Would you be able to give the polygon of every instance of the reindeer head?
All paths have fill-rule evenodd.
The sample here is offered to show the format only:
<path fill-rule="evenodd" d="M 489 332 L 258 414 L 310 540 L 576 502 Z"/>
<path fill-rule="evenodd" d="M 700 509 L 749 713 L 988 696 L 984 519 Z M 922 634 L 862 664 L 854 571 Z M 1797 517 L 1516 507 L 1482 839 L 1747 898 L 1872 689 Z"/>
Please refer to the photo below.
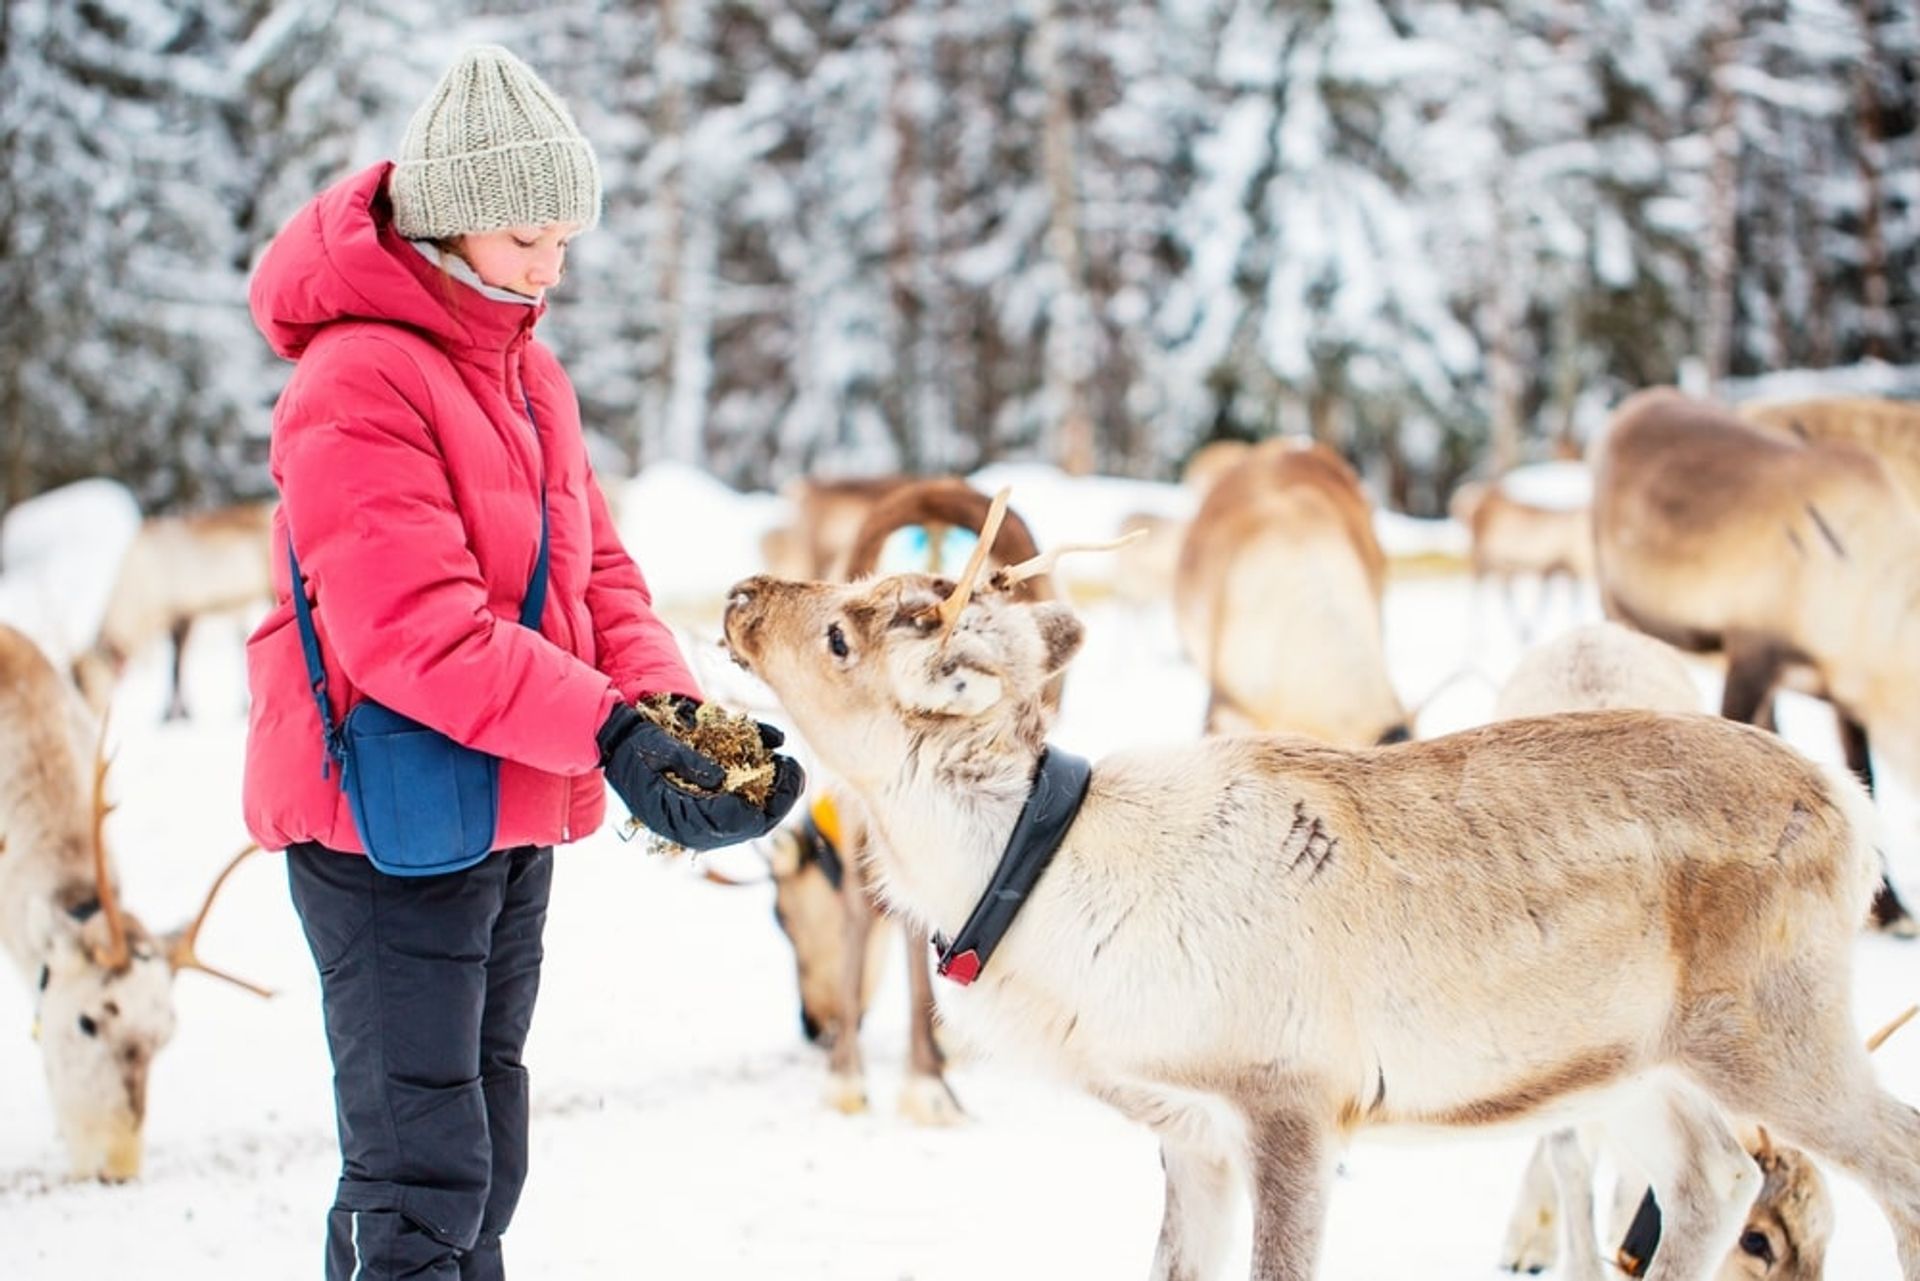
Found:
<path fill-rule="evenodd" d="M 1069 609 L 1056 603 L 1021 605 L 994 591 L 961 600 L 950 631 L 940 610 L 959 594 L 950 580 L 911 574 L 845 586 L 780 581 L 762 576 L 740 581 L 729 593 L 724 627 L 728 644 L 736 659 L 770 685 L 825 763 L 857 786 L 889 773 L 928 736 L 983 742 L 1010 739 L 1037 747 L 1047 725 L 1043 686 L 1077 652 L 1084 633 Z"/>
<path fill-rule="evenodd" d="M 793 582 L 758 576 L 738 582 L 730 591 L 722 629 L 735 660 L 769 684 L 826 765 L 857 787 L 884 783 L 930 739 L 957 756 L 1011 745 L 1038 750 L 1049 718 L 1043 688 L 1078 653 L 1084 630 L 1068 608 L 1055 602 L 1021 603 L 1011 593 L 1022 581 L 1049 572 L 1060 555 L 1071 551 L 1115 548 L 1121 544 L 1069 545 L 994 573 L 976 592 L 975 584 L 1004 517 L 1008 492 L 996 496 L 970 561 L 958 582 L 923 574 L 905 574 L 845 585 Z"/>
<path fill-rule="evenodd" d="M 1757 1128 L 1743 1140 L 1763 1173 L 1763 1182 L 1736 1245 L 1716 1276 L 1716 1281 L 1815 1281 L 1824 1275 L 1824 1260 L 1834 1225 L 1833 1207 L 1825 1182 L 1809 1156 L 1796 1148 L 1774 1146 L 1764 1128 Z"/>
<path fill-rule="evenodd" d="M 875 921 L 867 936 L 858 1008 L 850 1013 L 843 1008 L 844 973 L 849 962 L 847 896 L 810 845 L 816 837 L 801 826 L 788 825 L 768 837 L 768 862 L 774 888 L 775 920 L 793 948 L 803 1034 L 809 1042 L 830 1048 L 840 1035 L 856 1035 L 884 968 L 884 951 L 891 938 L 883 917 Z M 857 855 L 844 845 L 833 854 L 844 861 Z"/>
<path fill-rule="evenodd" d="M 199 968 L 266 996 L 266 991 L 201 964 L 194 947 L 198 932 L 228 872 L 257 847 L 249 845 L 220 873 L 194 921 L 179 930 L 156 936 L 137 917 L 121 909 L 104 842 L 106 760 L 96 756 L 92 832 L 93 883 L 71 882 L 53 899 L 32 902 L 27 913 L 30 950 L 40 958 L 35 1026 L 58 1127 L 75 1177 L 120 1181 L 135 1177 L 140 1169 L 148 1076 L 153 1059 L 174 1035 L 173 978 L 181 969 Z M 10 848 L 6 858 L 32 858 L 35 850 Z"/>

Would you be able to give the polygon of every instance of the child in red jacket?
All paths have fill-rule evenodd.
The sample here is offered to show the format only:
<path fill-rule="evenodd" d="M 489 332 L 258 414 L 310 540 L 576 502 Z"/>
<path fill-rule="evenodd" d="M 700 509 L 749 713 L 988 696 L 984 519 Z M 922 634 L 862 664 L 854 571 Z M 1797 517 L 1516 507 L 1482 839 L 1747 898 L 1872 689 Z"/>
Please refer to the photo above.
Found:
<path fill-rule="evenodd" d="M 529 1095 L 521 1055 L 537 990 L 553 845 L 587 836 L 603 819 L 605 777 L 635 815 L 669 841 L 704 849 L 758 836 L 777 824 L 804 785 L 799 766 L 782 755 L 764 808 L 718 790 L 721 768 L 632 710 L 638 698 L 665 691 L 694 706 L 700 693 L 618 537 L 587 463 L 576 398 L 556 359 L 531 336 L 573 236 L 598 222 L 601 184 L 593 153 L 565 108 L 531 69 L 502 48 L 480 47 L 463 54 L 409 124 L 397 164 L 379 164 L 326 190 L 275 237 L 252 281 L 252 313 L 271 345 L 298 365 L 275 410 L 270 464 L 283 499 L 274 524 L 279 603 L 247 645 L 252 696 L 244 792 L 247 823 L 264 846 L 287 849 L 293 898 L 320 970 L 344 1165 L 328 1229 L 327 1277 L 500 1278 L 500 1244 L 525 1176 Z M 390 875 L 374 866 L 339 773 L 339 724 L 359 704 L 372 701 L 442 739 L 498 760 L 494 824 L 465 869 L 440 875 Z M 419 799 L 388 796 L 389 812 L 413 823 Z"/>

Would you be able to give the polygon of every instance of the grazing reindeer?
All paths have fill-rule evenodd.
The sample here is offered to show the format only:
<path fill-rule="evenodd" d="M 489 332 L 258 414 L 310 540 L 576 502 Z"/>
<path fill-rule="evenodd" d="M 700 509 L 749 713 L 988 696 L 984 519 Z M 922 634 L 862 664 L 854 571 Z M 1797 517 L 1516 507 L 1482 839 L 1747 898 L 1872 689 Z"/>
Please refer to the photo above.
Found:
<path fill-rule="evenodd" d="M 157 937 L 118 904 L 117 881 L 104 845 L 106 763 L 96 752 L 97 731 L 81 699 L 26 636 L 0 624 L 0 836 L 0 942 L 38 993 L 37 1030 L 56 1118 L 76 1177 L 124 1181 L 140 1171 L 148 1068 L 174 1033 L 173 975 L 192 967 L 241 983 L 200 963 L 194 941 L 219 888 L 238 857 L 220 874 L 195 920 L 183 929 Z"/>
<path fill-rule="evenodd" d="M 1381 605 L 1386 561 L 1372 526 L 1370 507 L 1353 471 L 1325 446 L 1275 439 L 1252 448 L 1237 467 L 1214 482 L 1185 536 L 1175 583 L 1175 609 L 1183 646 L 1210 685 L 1207 730 L 1291 731 L 1349 747 L 1407 738 L 1407 716 L 1388 678 L 1381 632 Z"/>
<path fill-rule="evenodd" d="M 1284 736 L 1212 737 L 1189 746 L 1115 753 L 1093 766 L 1049 749 L 1043 688 L 1079 650 L 1083 629 L 1065 605 L 1011 602 L 1016 566 L 984 587 L 908 574 L 843 586 L 749 578 L 731 589 L 722 627 L 735 658 L 769 684 L 822 760 L 859 794 L 877 834 L 872 858 L 888 904 L 942 937 L 943 1017 L 993 1049 L 1028 1054 L 1158 1133 L 1167 1183 L 1153 1278 L 1218 1276 L 1244 1188 L 1253 1194 L 1252 1276 L 1265 1281 L 1312 1276 L 1336 1149 L 1353 1131 L 1384 1125 L 1475 1127 L 1559 1115 L 1602 1094 L 1668 1211 L 1652 1281 L 1704 1278 L 1731 1246 L 1761 1178 L 1721 1112 L 1749 1115 L 1852 1172 L 1875 1194 L 1893 1226 L 1906 1281 L 1920 1281 L 1920 1113 L 1880 1090 L 1849 1019 L 1850 949 L 1874 881 L 1872 805 L 1851 779 L 1808 762 L 1773 735 L 1717 718 L 1613 711 L 1521 720 L 1389 748 L 1345 750 Z"/>
<path fill-rule="evenodd" d="M 1606 613 L 1687 651 L 1724 650 L 1728 664 L 1721 713 L 1740 722 L 1762 720 L 1782 679 L 1802 681 L 1836 707 L 1849 766 L 1871 783 L 1868 741 L 1904 776 L 1920 781 L 1920 570 L 1920 511 L 1904 498 L 1877 457 L 1852 445 L 1802 442 L 1752 429 L 1718 406 L 1663 388 L 1637 393 L 1622 404 L 1596 447 L 1595 554 Z M 1870 915 L 1877 928 L 1911 937 L 1915 923 L 1884 875 Z"/>
<path fill-rule="evenodd" d="M 272 599 L 269 534 L 274 503 L 260 501 L 192 515 L 150 518 L 143 523 L 127 550 L 94 643 L 74 661 L 73 676 L 96 714 L 104 714 L 116 683 L 129 662 L 154 640 L 166 635 L 171 641 L 170 688 L 165 720 L 187 718 L 181 678 L 185 641 L 195 619 L 201 615 L 239 609 Z"/>
<path fill-rule="evenodd" d="M 1920 505 L 1920 404 L 1878 398 L 1833 396 L 1793 400 L 1750 402 L 1737 408 L 1740 419 L 1771 432 L 1788 434 L 1804 442 L 1846 442 L 1865 448 L 1881 459 L 1894 483 L 1914 502 Z"/>
<path fill-rule="evenodd" d="M 867 873 L 869 834 L 858 799 L 831 788 L 797 825 L 789 825 L 773 837 L 771 861 L 776 883 L 776 916 L 794 949 L 802 1006 L 802 1025 L 809 1038 L 829 1047 L 829 1105 L 849 1114 L 866 1108 L 865 1075 L 858 1034 L 884 952 L 885 920 Z M 945 478 L 915 482 L 897 489 L 875 504 L 851 543 L 845 567 L 850 578 L 873 574 L 890 537 L 902 528 L 925 528 L 929 553 L 937 559 L 949 528 L 980 533 L 989 511 L 989 499 L 960 480 Z M 933 1004 L 925 933 L 911 924 L 904 932 L 909 983 L 909 1059 L 900 1110 L 921 1124 L 950 1124 L 962 1113 L 944 1077 L 944 1060 L 933 1030 Z M 1036 552 L 1031 532 L 1017 514 L 1011 513 L 992 539 L 991 558 L 1001 565 L 1029 560 Z M 1025 585 L 1029 599 L 1051 599 L 1052 585 L 1042 576 Z M 1049 696 L 1057 706 L 1058 683 Z"/>
<path fill-rule="evenodd" d="M 1588 507 L 1547 507 L 1517 499 L 1499 482 L 1470 482 L 1457 488 L 1449 505 L 1450 515 L 1470 532 L 1470 559 L 1476 598 L 1487 583 L 1498 580 L 1508 615 L 1525 635 L 1534 630 L 1545 607 L 1549 587 L 1556 578 L 1564 581 L 1571 601 L 1579 583 L 1592 577 L 1592 531 Z M 1517 578 L 1537 578 L 1541 586 L 1533 623 L 1523 622 L 1513 589 Z"/>
<path fill-rule="evenodd" d="M 1499 694 L 1494 715 L 1499 719 L 1593 710 L 1628 709 L 1685 713 L 1701 711 L 1699 693 L 1678 653 L 1663 643 L 1608 621 L 1576 628 L 1526 653 Z M 1833 1208 L 1822 1177 L 1804 1151 L 1772 1144 L 1764 1129 L 1746 1127 L 1741 1141 L 1764 1176 L 1733 1250 L 1716 1274 L 1718 1281 L 1820 1281 L 1833 1226 Z M 1501 1262 L 1512 1271 L 1538 1272 L 1554 1264 L 1561 1236 L 1565 1242 L 1566 1275 L 1579 1281 L 1598 1281 L 1603 1275 L 1593 1219 L 1591 1162 L 1580 1136 L 1571 1127 L 1538 1141 L 1510 1222 Z M 1658 1240 L 1658 1211 L 1643 1182 L 1622 1178 L 1616 1208 L 1639 1212 L 1614 1257 L 1629 1275 L 1642 1276 Z M 1614 1239 L 1621 1241 L 1628 1215 L 1616 1212 Z"/>

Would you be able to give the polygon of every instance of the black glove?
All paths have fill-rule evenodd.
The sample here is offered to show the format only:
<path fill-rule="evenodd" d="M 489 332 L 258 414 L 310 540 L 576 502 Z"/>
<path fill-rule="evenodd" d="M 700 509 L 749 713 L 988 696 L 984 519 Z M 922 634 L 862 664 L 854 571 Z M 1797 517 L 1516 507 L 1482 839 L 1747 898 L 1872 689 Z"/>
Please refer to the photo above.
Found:
<path fill-rule="evenodd" d="M 793 758 L 775 755 L 775 778 L 764 807 L 756 807 L 742 797 L 719 790 L 725 781 L 725 768 L 621 702 L 614 707 L 596 737 L 607 779 L 635 817 L 657 835 L 693 850 L 706 850 L 759 837 L 774 828 L 791 808 L 804 788 L 805 773 Z M 770 750 L 785 741 L 778 729 L 761 723 L 759 736 Z M 676 699 L 678 713 L 689 723 L 698 704 L 693 699 Z M 709 794 L 688 792 L 664 776 L 668 772 Z"/>

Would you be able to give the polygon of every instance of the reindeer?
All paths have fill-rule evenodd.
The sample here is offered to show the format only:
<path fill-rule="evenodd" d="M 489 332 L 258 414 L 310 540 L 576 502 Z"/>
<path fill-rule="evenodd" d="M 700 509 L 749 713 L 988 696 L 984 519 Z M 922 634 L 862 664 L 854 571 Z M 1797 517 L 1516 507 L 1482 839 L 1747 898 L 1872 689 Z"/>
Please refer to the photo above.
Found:
<path fill-rule="evenodd" d="M 783 491 L 794 512 L 790 524 L 769 530 L 762 538 L 762 557 L 772 572 L 794 577 L 842 581 L 847 577 L 848 555 L 871 509 L 885 497 L 914 482 L 902 474 L 827 480 L 804 478 L 794 481 Z"/>
<path fill-rule="evenodd" d="M 187 718 L 181 678 L 185 641 L 196 617 L 240 608 L 272 600 L 269 538 L 273 502 L 243 504 L 193 515 L 157 517 L 144 521 L 126 552 L 95 641 L 73 663 L 73 677 L 95 712 L 103 715 L 125 666 L 150 643 L 164 635 L 171 641 L 170 685 L 165 720 Z"/>
<path fill-rule="evenodd" d="M 1261 443 L 1210 489 L 1185 537 L 1175 583 L 1175 609 L 1183 646 L 1210 685 L 1207 730 L 1288 730 L 1337 744 L 1357 746 L 1406 738 L 1409 720 L 1388 678 L 1380 625 L 1386 560 L 1372 528 L 1370 507 L 1352 470 L 1325 446 L 1276 439 Z"/>
<path fill-rule="evenodd" d="M 1546 604 L 1548 589 L 1557 578 L 1565 583 L 1571 601 L 1579 583 L 1592 578 L 1592 536 L 1590 512 L 1586 506 L 1548 507 L 1518 499 L 1499 481 L 1466 483 L 1457 488 L 1449 504 L 1449 514 L 1469 531 L 1471 567 L 1477 599 L 1488 582 L 1498 581 L 1507 612 L 1524 636 L 1535 630 Z M 1537 578 L 1541 586 L 1534 620 L 1523 621 L 1514 594 L 1515 581 L 1521 578 Z"/>
<path fill-rule="evenodd" d="M 1920 404 L 1869 397 L 1822 396 L 1803 399 L 1747 402 L 1735 410 L 1741 419 L 1764 430 L 1793 436 L 1803 442 L 1847 442 L 1873 452 L 1887 468 L 1890 479 L 1915 503 L 1920 505 Z"/>
<path fill-rule="evenodd" d="M 1720 711 L 1732 720 L 1765 721 L 1776 686 L 1786 680 L 1829 700 L 1841 718 L 1841 739 L 1849 766 L 1871 786 L 1869 742 L 1902 774 L 1920 781 L 1920 509 L 1902 495 L 1878 457 L 1850 444 L 1800 441 L 1756 430 L 1717 406 L 1664 387 L 1638 393 L 1623 402 L 1595 449 L 1596 564 L 1606 614 L 1688 651 L 1724 651 L 1728 668 Z M 1906 937 L 1916 933 L 1913 919 L 1884 875 L 1869 917 L 1877 928 Z"/>
<path fill-rule="evenodd" d="M 1171 601 L 1182 547 L 1191 517 L 1159 511 L 1134 511 L 1121 518 L 1117 532 L 1126 543 L 1119 550 L 1112 581 L 1117 597 L 1134 611 L 1136 618 L 1148 608 Z M 1242 463 L 1253 448 L 1249 442 L 1223 438 L 1201 445 L 1189 458 L 1181 473 L 1181 485 L 1198 503 L 1220 479 Z"/>
<path fill-rule="evenodd" d="M 1157 1132 L 1167 1184 L 1154 1278 L 1211 1278 L 1224 1266 L 1242 1189 L 1253 1194 L 1252 1277 L 1280 1281 L 1312 1276 L 1336 1150 L 1355 1131 L 1383 1126 L 1476 1128 L 1529 1119 L 1553 1123 L 1599 1100 L 1647 1169 L 1668 1215 L 1652 1281 L 1703 1278 L 1731 1246 L 1761 1178 L 1721 1111 L 1750 1116 L 1855 1174 L 1876 1196 L 1892 1224 L 1906 1281 L 1920 1281 L 1920 1113 L 1879 1089 L 1849 1018 L 1850 948 L 1875 878 L 1871 803 L 1850 778 L 1807 761 L 1773 735 L 1718 718 L 1615 711 L 1519 720 L 1387 748 L 1343 749 L 1286 736 L 1229 736 L 1081 761 L 1049 748 L 1043 690 L 1081 647 L 1083 628 L 1067 606 L 1009 599 L 1027 566 L 1013 566 L 975 587 L 915 573 L 841 586 L 750 577 L 731 589 L 722 627 L 733 656 L 772 688 L 821 758 L 859 795 L 878 836 L 871 850 L 883 896 L 940 940 L 944 1019 L 983 1045 L 1033 1059 Z"/>
<path fill-rule="evenodd" d="M 1678 713 L 1700 712 L 1700 694 L 1679 654 L 1666 644 L 1608 621 L 1576 628 L 1524 655 L 1498 696 L 1494 716 L 1502 720 L 1567 712 L 1633 708 Z M 1741 1129 L 1742 1144 L 1764 1176 L 1733 1250 L 1715 1275 L 1718 1281 L 1820 1281 L 1833 1225 L 1833 1206 L 1820 1172 L 1803 1151 L 1773 1144 L 1763 1127 Z M 1511 1218 L 1501 1258 L 1503 1266 L 1515 1272 L 1539 1272 L 1553 1265 L 1564 1237 L 1568 1276 L 1584 1281 L 1600 1281 L 1602 1256 L 1594 1232 L 1590 1149 L 1604 1137 L 1601 1127 L 1566 1128 L 1537 1142 Z M 1643 1180 L 1620 1178 L 1611 1239 L 1622 1242 L 1613 1254 L 1623 1272 L 1641 1277 L 1659 1238 L 1659 1211 Z"/>
<path fill-rule="evenodd" d="M 794 949 L 803 1029 L 810 1040 L 827 1045 L 829 1055 L 828 1104 L 849 1115 L 867 1108 L 864 1066 L 857 1035 L 883 960 L 887 920 L 868 876 L 870 834 L 857 799 L 828 786 L 798 824 L 790 824 L 772 837 L 769 860 L 776 884 L 775 914 Z M 875 504 L 850 545 L 845 566 L 850 577 L 864 577 L 876 571 L 891 535 L 915 527 L 927 530 L 927 548 L 936 565 L 950 529 L 980 532 L 990 509 L 988 498 L 956 478 L 919 481 L 897 489 Z M 924 933 L 911 925 L 904 932 L 909 983 L 909 1063 L 900 1101 L 900 1111 L 922 1124 L 951 1124 L 963 1114 L 944 1076 L 944 1058 L 933 1028 L 934 1005 Z M 1017 514 L 1010 513 L 993 540 L 990 555 L 1002 565 L 1028 560 L 1037 552 L 1030 531 Z M 1029 599 L 1051 599 L 1054 590 L 1042 576 L 1025 585 Z M 1048 694 L 1052 705 L 1058 705 L 1058 682 Z"/>
<path fill-rule="evenodd" d="M 199 969 L 266 996 L 265 990 L 208 967 L 196 955 L 197 935 L 228 872 L 257 847 L 249 846 L 220 873 L 195 919 L 182 929 L 157 936 L 119 905 L 117 880 L 104 840 L 106 761 L 96 748 L 100 734 L 80 697 L 26 635 L 0 624 L 0 836 L 0 942 L 38 994 L 36 1027 L 55 1113 L 75 1177 L 121 1182 L 139 1174 L 149 1065 L 175 1032 L 172 979 L 182 969 Z"/>

